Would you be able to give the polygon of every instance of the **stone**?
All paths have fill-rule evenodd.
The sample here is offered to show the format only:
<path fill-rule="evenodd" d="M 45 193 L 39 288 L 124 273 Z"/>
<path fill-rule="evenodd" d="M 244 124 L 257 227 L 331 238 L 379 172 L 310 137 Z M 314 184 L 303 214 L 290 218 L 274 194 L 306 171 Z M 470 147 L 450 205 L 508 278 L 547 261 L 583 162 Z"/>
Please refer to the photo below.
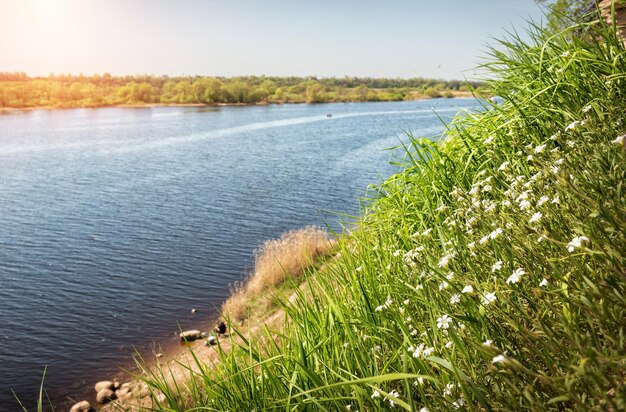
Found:
<path fill-rule="evenodd" d="M 131 387 L 123 387 L 121 388 L 115 392 L 116 396 L 119 398 L 126 397 L 124 396 L 130 393 L 131 393 L 130 388 Z"/>
<path fill-rule="evenodd" d="M 180 333 L 180 337 L 182 341 L 191 341 L 196 340 L 201 338 L 202 336 L 201 332 L 198 330 L 190 330 Z"/>
<path fill-rule="evenodd" d="M 110 381 L 100 381 L 95 384 L 94 388 L 96 392 L 99 392 L 104 389 L 108 389 L 113 390 L 114 388 L 114 382 Z"/>
<path fill-rule="evenodd" d="M 114 391 L 110 389 L 103 389 L 97 393 L 96 398 L 96 402 L 100 404 L 104 404 L 116 399 L 116 396 Z"/>
<path fill-rule="evenodd" d="M 224 334 L 227 332 L 227 328 L 225 323 L 221 321 L 219 322 L 218 322 L 215 328 L 215 332 L 218 334 Z"/>
<path fill-rule="evenodd" d="M 217 338 L 214 336 L 209 336 L 205 344 L 208 346 L 217 344 Z"/>
<path fill-rule="evenodd" d="M 192 308 L 191 311 L 192 314 L 196 314 L 197 313 L 197 309 L 196 308 Z"/>
<path fill-rule="evenodd" d="M 113 390 L 117 391 L 120 387 L 121 386 L 120 382 L 116 381 L 115 381 L 113 386 Z"/>
<path fill-rule="evenodd" d="M 87 412 L 91 411 L 91 406 L 89 402 L 85 400 L 82 401 L 75 404 L 70 408 L 70 412 Z"/>

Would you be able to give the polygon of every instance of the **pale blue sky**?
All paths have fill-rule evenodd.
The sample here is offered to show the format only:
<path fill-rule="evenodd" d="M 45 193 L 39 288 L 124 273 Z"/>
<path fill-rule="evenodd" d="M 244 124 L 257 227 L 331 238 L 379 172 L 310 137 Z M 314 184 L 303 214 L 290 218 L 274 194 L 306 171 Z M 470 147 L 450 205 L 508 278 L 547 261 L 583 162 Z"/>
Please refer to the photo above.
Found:
<path fill-rule="evenodd" d="M 233 0 L 229 1 L 195 0 L 0 0 L 0 71 L 24 71 L 31 75 L 46 75 L 50 73 L 84 73 L 197 75 L 289 75 L 397 77 L 474 78 L 474 68 L 491 36 L 500 37 L 507 28 L 525 29 L 527 19 L 541 20 L 543 13 L 533 0 L 451 0 L 375 1 Z"/>

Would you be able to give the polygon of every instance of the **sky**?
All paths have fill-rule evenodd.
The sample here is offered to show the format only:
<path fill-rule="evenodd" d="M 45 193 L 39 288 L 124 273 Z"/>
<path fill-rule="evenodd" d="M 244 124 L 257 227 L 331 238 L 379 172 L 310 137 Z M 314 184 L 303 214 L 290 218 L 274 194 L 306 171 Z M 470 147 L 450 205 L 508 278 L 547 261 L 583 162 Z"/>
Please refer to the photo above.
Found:
<path fill-rule="evenodd" d="M 541 21 L 544 14 L 534 0 L 354 0 L 255 0 L 0 0 L 0 72 L 22 71 L 32 76 L 44 76 L 52 73 L 134 75 L 140 74 L 229 76 L 246 75 L 341 77 L 345 76 L 374 77 L 423 77 L 449 79 L 475 79 L 478 75 L 475 68 L 480 62 L 488 43 L 514 28 L 523 32 L 528 20 Z"/>

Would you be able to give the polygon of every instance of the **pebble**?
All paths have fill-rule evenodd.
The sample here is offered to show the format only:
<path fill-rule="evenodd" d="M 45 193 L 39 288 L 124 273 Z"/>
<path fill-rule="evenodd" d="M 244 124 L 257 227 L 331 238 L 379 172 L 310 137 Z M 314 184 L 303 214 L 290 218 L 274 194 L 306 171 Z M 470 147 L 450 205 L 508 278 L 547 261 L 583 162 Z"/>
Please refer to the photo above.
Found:
<path fill-rule="evenodd" d="M 189 330 L 181 333 L 180 332 L 180 337 L 182 341 L 192 341 L 198 339 L 199 339 L 203 336 L 199 330 Z"/>
<path fill-rule="evenodd" d="M 110 389 L 102 389 L 97 393 L 96 398 L 96 402 L 102 404 L 110 402 L 112 400 L 116 399 L 116 397 L 115 392 Z"/>
<path fill-rule="evenodd" d="M 91 405 L 88 401 L 84 400 L 75 404 L 71 407 L 69 412 L 89 412 L 91 409 Z"/>
<path fill-rule="evenodd" d="M 193 309 L 192 307 L 191 312 L 193 314 L 197 313 L 197 311 L 194 307 Z"/>
<path fill-rule="evenodd" d="M 94 388 L 96 392 L 100 392 L 101 390 L 106 389 L 113 390 L 114 388 L 114 382 L 110 381 L 100 381 L 95 384 Z"/>

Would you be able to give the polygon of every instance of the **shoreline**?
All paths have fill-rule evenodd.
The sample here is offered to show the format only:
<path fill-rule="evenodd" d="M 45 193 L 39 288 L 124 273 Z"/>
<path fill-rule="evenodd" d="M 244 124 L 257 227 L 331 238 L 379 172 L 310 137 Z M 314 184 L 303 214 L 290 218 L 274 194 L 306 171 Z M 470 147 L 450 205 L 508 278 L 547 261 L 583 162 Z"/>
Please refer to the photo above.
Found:
<path fill-rule="evenodd" d="M 197 107 L 201 108 L 224 107 L 237 107 L 258 106 L 281 105 L 292 105 L 301 104 L 318 105 L 338 103 L 389 103 L 397 101 L 401 101 L 405 102 L 441 99 L 470 98 L 476 97 L 470 92 L 453 92 L 453 96 L 448 97 L 442 96 L 438 97 L 418 96 L 414 98 L 401 100 L 340 100 L 320 102 L 293 101 L 277 102 L 245 103 L 148 103 L 104 105 L 88 106 L 43 106 L 21 107 L 0 107 L 0 113 L 5 112 L 16 112 L 40 110 L 47 110 L 51 111 L 60 110 L 86 109 L 121 108 L 128 109 L 166 107 Z"/>
<path fill-rule="evenodd" d="M 113 368 L 118 370 L 104 374 L 100 374 L 96 372 L 90 380 L 85 379 L 84 383 L 80 384 L 82 388 L 77 390 L 65 389 L 59 392 L 53 398 L 58 398 L 58 404 L 53 406 L 60 410 L 68 409 L 81 400 L 87 400 L 95 411 L 104 411 L 119 412 L 119 407 L 130 408 L 135 406 L 135 402 L 141 401 L 141 397 L 131 397 L 104 404 L 97 404 L 96 399 L 96 393 L 93 386 L 98 382 L 105 381 L 119 382 L 121 384 L 128 383 L 134 386 L 141 385 L 138 377 L 143 375 L 137 363 L 138 360 L 143 367 L 151 369 L 156 366 L 175 365 L 179 363 L 187 357 L 190 348 L 204 359 L 205 351 L 203 351 L 205 338 L 185 343 L 177 336 L 168 335 L 163 336 L 160 340 L 142 341 L 142 349 L 136 348 L 133 352 L 126 353 L 129 357 L 114 363 Z M 215 312 L 204 315 L 199 314 L 198 320 L 187 329 L 197 329 L 203 332 L 211 332 L 220 314 Z"/>

